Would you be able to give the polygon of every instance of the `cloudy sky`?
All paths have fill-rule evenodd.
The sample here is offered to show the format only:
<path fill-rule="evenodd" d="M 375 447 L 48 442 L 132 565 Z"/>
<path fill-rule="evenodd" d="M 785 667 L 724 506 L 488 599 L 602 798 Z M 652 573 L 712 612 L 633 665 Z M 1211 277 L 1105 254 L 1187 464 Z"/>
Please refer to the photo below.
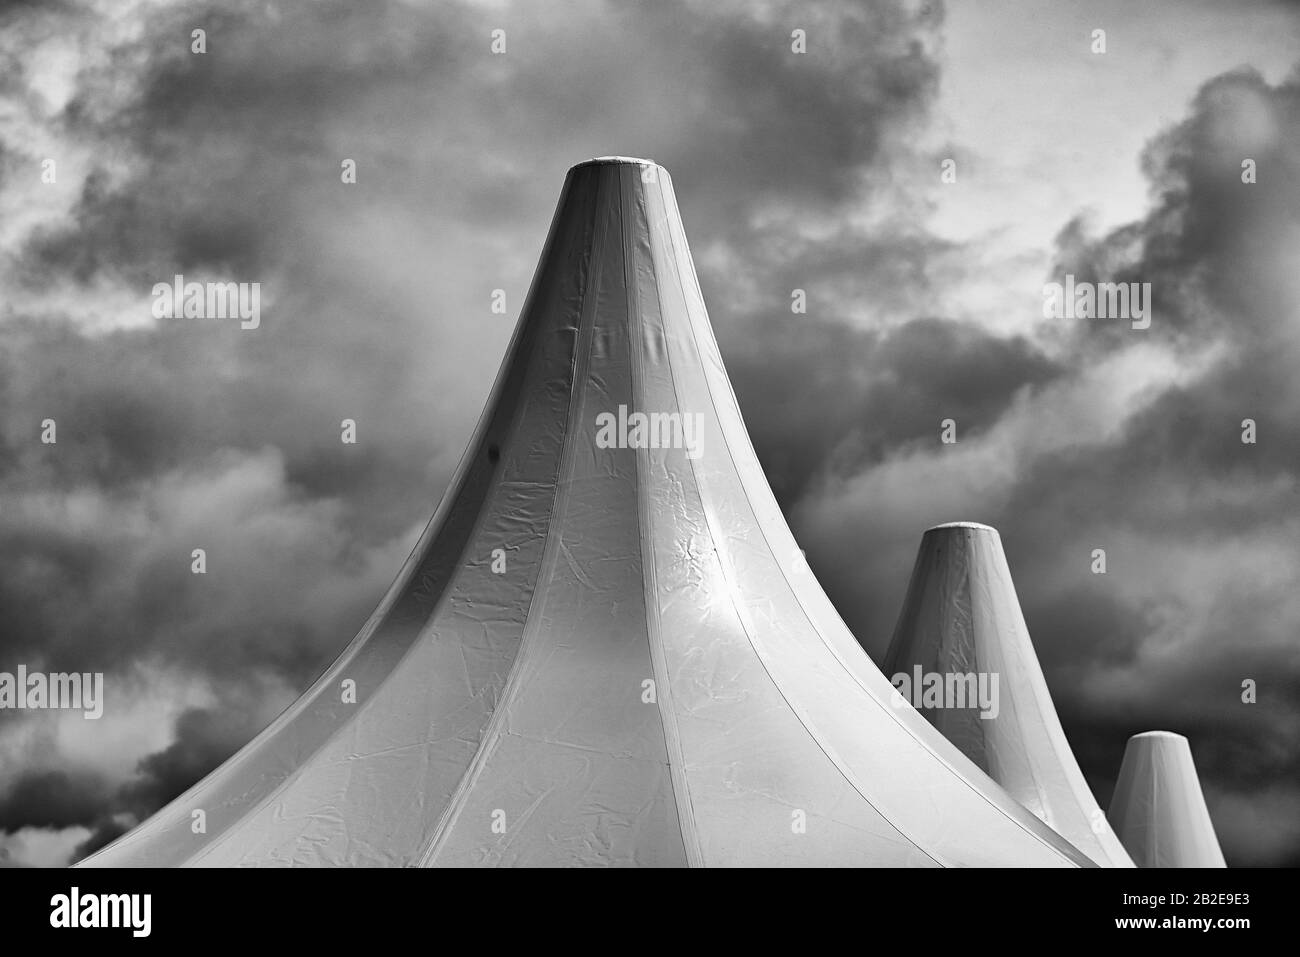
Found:
<path fill-rule="evenodd" d="M 1127 734 L 1159 727 L 1188 734 L 1229 864 L 1300 864 L 1300 124 L 1300 5 L 1280 0 L 1044 3 L 814 2 L 176 2 L 0 0 L 0 670 L 106 671 L 109 705 L 97 723 L 66 712 L 0 714 L 0 864 L 62 864 L 110 839 L 211 770 L 289 703 L 349 641 L 392 579 L 439 498 L 488 390 L 529 282 L 566 168 L 592 155 L 650 156 L 671 170 L 714 325 L 759 455 L 812 567 L 869 653 L 883 655 L 922 530 L 943 520 L 980 520 L 1000 528 L 1028 621 L 1068 735 L 1100 801 L 1107 804 Z M 154 319 L 150 290 L 174 276 L 262 282 L 262 328 Z M 1042 318 L 1043 285 L 1075 277 L 1152 283 L 1153 324 Z M 360 444 L 340 446 L 340 419 L 358 420 Z M 192 548 L 208 550 L 208 575 L 189 574 Z M 943 418 L 958 422 L 957 445 L 938 442 Z M 790 313 L 792 289 L 807 289 L 808 314 Z M 1239 440 L 1246 417 L 1259 423 L 1257 445 Z M 1096 547 L 1107 549 L 1108 574 L 1090 573 Z M 42 420 L 57 421 L 57 445 L 40 442 Z M 1244 679 L 1259 681 L 1258 703 L 1241 703 Z M 191 53 L 192 29 L 207 31 L 207 54 Z M 341 183 L 342 160 L 356 160 L 357 183 Z M 807 53 L 790 51 L 793 29 L 807 31 Z M 507 291 L 507 315 L 490 310 L 496 288 Z M 1256 160 L 1257 183 L 1241 182 L 1244 158 Z"/>

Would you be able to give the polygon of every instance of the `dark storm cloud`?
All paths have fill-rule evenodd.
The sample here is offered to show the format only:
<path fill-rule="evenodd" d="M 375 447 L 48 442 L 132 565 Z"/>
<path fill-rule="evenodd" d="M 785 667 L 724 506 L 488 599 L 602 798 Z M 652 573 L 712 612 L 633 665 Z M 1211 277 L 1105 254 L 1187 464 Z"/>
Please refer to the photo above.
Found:
<path fill-rule="evenodd" d="M 68 5 L 57 0 L 0 0 L 0 20 L 10 16 L 16 16 L 22 13 L 41 7 L 48 9 L 55 9 L 66 8 Z"/>
<path fill-rule="evenodd" d="M 294 204 L 336 202 L 339 164 L 329 140 L 340 133 L 335 118 L 366 110 L 376 92 L 417 82 L 434 84 L 458 67 L 471 48 L 450 39 L 468 31 L 463 8 L 449 4 L 434 19 L 405 4 L 388 4 L 380 11 L 349 4 L 203 4 L 161 10 L 149 16 L 145 35 L 86 77 L 82 91 L 64 108 L 64 123 L 132 148 L 143 162 L 125 184 L 111 184 L 102 170 L 88 176 L 71 225 L 33 238 L 22 270 L 30 282 L 49 281 L 51 274 L 69 270 L 82 281 L 97 270 L 111 269 L 148 284 L 171 270 L 206 268 L 250 272 L 305 248 Z M 144 64 L 136 96 L 117 111 L 108 100 L 124 68 L 139 60 Z M 191 54 L 188 34 L 198 24 L 207 31 L 208 54 Z"/>
<path fill-rule="evenodd" d="M 812 479 L 828 472 L 852 474 L 907 446 L 930 441 L 943 418 L 960 413 L 964 429 L 974 436 L 997 420 L 1019 390 L 1059 376 L 1060 368 L 1023 338 L 999 338 L 972 326 L 937 318 L 917 318 L 885 334 L 856 330 L 846 323 L 810 320 L 787 312 L 754 317 L 728 353 L 729 372 L 744 406 L 747 424 L 768 476 L 783 505 L 793 504 Z"/>
<path fill-rule="evenodd" d="M 687 127 L 705 134 L 658 158 L 691 190 L 730 206 L 730 221 L 743 230 L 754 205 L 773 200 L 828 206 L 855 198 L 872 163 L 882 160 L 888 141 L 917 116 L 937 91 L 938 67 L 923 45 L 926 33 L 941 25 L 942 7 L 937 4 L 913 13 L 900 4 L 777 4 L 769 16 L 749 20 L 723 4 L 724 15 L 713 14 L 708 6 L 668 3 L 648 6 L 644 14 L 663 49 L 685 51 L 679 62 L 689 75 L 702 81 L 708 96 L 676 100 L 673 108 L 686 111 Z M 808 54 L 790 55 L 792 29 L 807 31 Z M 701 16 L 683 16 L 688 8 L 701 12 Z M 827 243 L 821 251 L 828 252 L 837 244 Z"/>
<path fill-rule="evenodd" d="M 1111 667 L 1123 667 L 1133 662 L 1143 638 L 1152 628 L 1150 610 L 1132 607 L 1110 594 L 1089 574 L 1090 581 L 1084 581 L 1082 574 L 1078 583 L 1061 591 L 1050 606 L 1050 615 L 1032 616 L 1027 621 L 1032 634 L 1040 636 L 1037 642 L 1040 662 L 1046 671 L 1060 678 L 1053 686 L 1064 688 L 1067 697 L 1081 692 L 1077 680 L 1099 664 Z M 1003 535 L 1005 549 L 1018 556 L 1030 551 L 1023 534 Z M 1022 594 L 1021 605 L 1031 604 Z"/>
<path fill-rule="evenodd" d="M 0 799 L 0 820 L 5 821 L 7 831 L 25 827 L 53 828 L 57 829 L 89 824 L 101 812 L 103 781 L 92 775 L 76 774 L 60 771 L 47 771 L 35 773 L 19 778 Z"/>
<path fill-rule="evenodd" d="M 148 756 L 140 764 L 138 777 L 119 792 L 118 799 L 138 820 L 181 794 L 237 750 L 257 728 L 250 728 L 246 715 L 228 710 L 191 709 L 180 715 L 176 722 L 174 742 L 162 751 Z"/>
<path fill-rule="evenodd" d="M 140 761 L 133 779 L 116 788 L 95 774 L 57 770 L 35 770 L 16 777 L 0 801 L 0 820 L 5 821 L 5 830 L 86 828 L 92 833 L 75 849 L 74 860 L 93 852 L 165 804 L 179 796 L 242 746 L 259 728 L 238 701 L 227 701 L 219 708 L 185 710 L 175 722 L 173 743 Z"/>

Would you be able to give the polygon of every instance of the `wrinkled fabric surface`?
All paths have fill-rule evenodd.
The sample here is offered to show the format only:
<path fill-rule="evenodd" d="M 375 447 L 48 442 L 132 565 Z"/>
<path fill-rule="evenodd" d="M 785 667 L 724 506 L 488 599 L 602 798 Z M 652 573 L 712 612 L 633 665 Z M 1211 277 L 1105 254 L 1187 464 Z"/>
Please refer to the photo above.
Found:
<path fill-rule="evenodd" d="M 1164 731 L 1153 731 L 1132 736 L 1127 744 L 1108 814 L 1114 829 L 1139 867 L 1227 867 L 1205 803 L 1188 741 L 1184 736 Z"/>
<path fill-rule="evenodd" d="M 931 528 L 923 536 L 898 622 L 883 664 L 884 675 L 924 673 L 985 676 L 997 675 L 996 711 L 975 706 L 920 707 L 920 711 L 950 741 L 1017 800 L 1100 865 L 1130 867 L 1134 864 L 1107 822 L 1083 776 L 1060 723 L 1024 620 L 998 531 L 988 526 L 960 521 Z"/>
<path fill-rule="evenodd" d="M 266 731 L 183 796 L 85 863 L 92 865 L 340 865 L 373 866 L 578 865 L 990 865 L 1089 866 L 1090 860 L 1012 799 L 913 710 L 892 707 L 888 682 L 865 656 L 807 569 L 754 455 L 708 321 L 668 173 L 649 162 L 608 158 L 578 165 L 569 173 L 529 297 L 482 419 L 441 505 L 379 608 L 333 666 Z M 597 417 L 625 411 L 694 417 L 699 445 L 598 441 Z M 356 682 L 356 704 L 343 702 L 344 681 Z M 204 834 L 190 826 L 196 808 L 207 814 Z M 506 569 L 493 568 L 495 549 L 505 550 Z"/>

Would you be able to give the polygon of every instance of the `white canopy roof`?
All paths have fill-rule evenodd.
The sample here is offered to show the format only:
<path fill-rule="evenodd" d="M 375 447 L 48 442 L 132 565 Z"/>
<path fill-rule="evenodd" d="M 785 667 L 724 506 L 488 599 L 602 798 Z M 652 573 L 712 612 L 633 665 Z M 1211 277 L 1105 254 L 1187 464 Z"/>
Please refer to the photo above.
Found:
<path fill-rule="evenodd" d="M 1152 731 L 1132 736 L 1128 741 L 1108 814 L 1110 821 L 1134 860 L 1142 867 L 1222 867 L 1226 866 L 1205 802 L 1187 739 L 1181 735 L 1165 731 Z"/>
<path fill-rule="evenodd" d="M 994 528 L 977 523 L 957 522 L 931 528 L 924 533 L 897 627 L 882 668 L 887 677 L 903 672 L 915 686 L 914 674 L 973 675 L 994 691 L 994 708 L 982 708 L 974 702 L 940 702 L 938 707 L 921 707 L 924 716 L 1007 792 L 1102 866 L 1134 866 L 1093 796 L 1074 757 L 1054 707 L 1021 610 L 999 534 Z"/>
<path fill-rule="evenodd" d="M 890 706 L 890 685 L 862 652 L 807 569 L 756 460 L 711 331 L 668 173 L 648 162 L 611 156 L 570 170 L 528 300 L 482 419 L 441 505 L 379 608 L 332 667 L 266 731 L 182 797 L 85 863 L 99 865 L 1087 865 L 1089 860 L 1018 804 L 914 711 Z M 205 811 L 206 830 L 195 834 L 195 810 Z M 345 701 L 346 682 L 355 683 L 356 703 Z"/>

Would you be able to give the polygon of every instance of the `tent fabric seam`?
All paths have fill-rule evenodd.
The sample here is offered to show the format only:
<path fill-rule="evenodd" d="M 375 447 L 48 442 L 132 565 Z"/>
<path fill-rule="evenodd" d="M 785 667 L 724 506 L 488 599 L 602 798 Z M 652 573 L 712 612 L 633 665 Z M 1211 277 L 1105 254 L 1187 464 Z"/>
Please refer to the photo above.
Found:
<path fill-rule="evenodd" d="M 581 386 L 589 366 L 593 323 L 583 323 L 588 307 L 595 309 L 592 292 L 604 266 L 604 241 L 608 234 L 608 219 L 602 216 L 593 227 L 587 277 L 577 315 L 574 356 L 571 367 L 572 390 L 552 504 L 551 517 L 538 567 L 537 584 L 530 598 L 519 648 L 498 702 L 484 730 L 475 754 L 418 858 L 421 867 L 429 867 L 446 844 L 468 799 L 496 748 L 501 736 L 501 725 L 517 692 L 523 674 L 536 646 L 535 636 L 541 617 L 533 614 L 534 604 L 540 599 L 544 608 L 548 589 L 542 586 L 554 575 L 563 522 L 556 519 L 564 515 L 572 472 L 575 411 L 581 404 L 585 390 Z M 594 208 L 602 209 L 598 200 Z"/>
<path fill-rule="evenodd" d="M 636 498 L 641 542 L 643 600 L 646 612 L 648 650 L 661 692 L 656 697 L 669 765 L 669 781 L 674 797 L 684 850 L 689 866 L 702 867 L 705 863 L 695 819 L 695 811 L 690 789 L 688 769 L 682 744 L 663 644 L 661 615 L 658 602 L 656 561 L 649 531 L 649 504 L 643 496 L 643 482 L 649 461 L 649 449 L 637 449 L 636 454 Z M 626 279 L 629 268 L 635 278 L 635 251 L 627 249 L 625 244 L 625 282 L 628 298 L 629 333 L 627 338 L 634 395 L 639 393 L 635 385 L 644 378 L 642 348 L 644 325 L 642 313 L 634 304 L 633 283 Z M 620 212 L 625 216 L 622 178 L 624 170 L 620 170 Z M 657 279 L 652 245 L 647 264 Z M 649 232 L 649 207 L 644 201 L 639 205 L 646 218 Z M 657 303 L 660 292 L 655 282 L 654 287 Z"/>

